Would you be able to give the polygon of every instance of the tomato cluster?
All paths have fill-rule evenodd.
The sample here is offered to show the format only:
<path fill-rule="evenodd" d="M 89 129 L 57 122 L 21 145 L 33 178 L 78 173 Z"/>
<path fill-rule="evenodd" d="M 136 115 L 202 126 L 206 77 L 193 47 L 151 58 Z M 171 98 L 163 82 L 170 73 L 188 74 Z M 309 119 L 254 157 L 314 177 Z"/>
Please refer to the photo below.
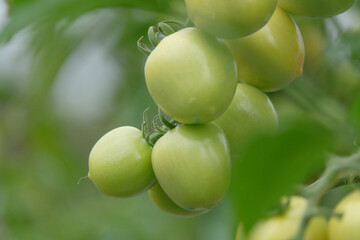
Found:
<path fill-rule="evenodd" d="M 303 16 L 329 16 L 343 11 L 349 7 L 353 1 L 325 1 L 283 0 L 241 0 L 237 1 L 201 0 L 184 0 L 189 16 L 195 27 L 188 27 L 176 22 L 162 22 L 149 29 L 149 41 L 154 46 L 152 50 L 140 41 L 138 44 L 140 49 L 149 54 L 145 66 L 145 81 L 150 94 L 160 110 L 161 126 L 157 126 L 154 119 L 152 132 L 144 122 L 142 131 L 132 127 L 121 127 L 111 131 L 100 139 L 91 150 L 89 161 L 89 177 L 101 191 L 109 195 L 121 197 L 129 197 L 148 190 L 150 197 L 157 206 L 166 212 L 181 216 L 195 216 L 206 212 L 218 204 L 225 196 L 230 183 L 231 159 L 236 160 L 245 141 L 258 132 L 277 128 L 278 123 L 277 114 L 270 100 L 264 92 L 280 90 L 301 74 L 304 61 L 304 46 L 300 30 L 287 12 Z M 281 228 L 297 223 L 306 204 L 304 199 L 293 198 L 287 217 L 265 221 L 255 228 L 252 239 L 281 239 L 276 237 L 270 238 L 260 237 L 257 229 L 269 229 L 263 231 L 274 231 L 274 227 Z M 317 12 L 313 10 L 321 3 L 325 6 Z M 288 229 L 287 237 L 294 233 L 295 229 Z"/>
<path fill-rule="evenodd" d="M 343 198 L 335 207 L 333 217 L 332 216 L 328 222 L 324 216 L 316 216 L 312 217 L 307 225 L 303 239 L 310 240 L 356 240 L 360 239 L 360 219 L 359 215 L 360 209 L 360 190 L 355 190 Z M 239 225 L 236 235 L 236 240 L 285 240 L 292 239 L 297 232 L 307 204 L 307 200 L 301 197 L 294 196 L 289 199 L 289 205 L 285 210 L 285 211 L 275 216 L 264 219 L 258 222 L 252 229 L 249 234 L 245 237 L 242 225 Z"/>
<path fill-rule="evenodd" d="M 241 225 L 238 228 L 236 236 L 236 240 L 287 240 L 292 239 L 297 232 L 300 225 L 300 222 L 304 214 L 307 204 L 307 200 L 301 197 L 293 196 L 289 199 L 284 200 L 289 202 L 289 204 L 285 210 L 285 211 L 278 215 L 259 221 L 252 229 L 248 236 L 244 238 L 244 234 Z M 309 222 L 304 235 L 303 239 L 310 240 L 327 240 L 327 223 L 325 217 L 316 216 L 312 218 Z"/>

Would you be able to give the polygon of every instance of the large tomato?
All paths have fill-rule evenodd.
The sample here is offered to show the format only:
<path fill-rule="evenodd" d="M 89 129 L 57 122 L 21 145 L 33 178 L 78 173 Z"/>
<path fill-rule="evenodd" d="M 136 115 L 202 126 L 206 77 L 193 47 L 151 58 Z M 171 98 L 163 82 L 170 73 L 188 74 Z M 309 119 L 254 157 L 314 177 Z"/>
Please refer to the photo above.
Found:
<path fill-rule="evenodd" d="M 157 179 L 162 188 L 172 201 L 184 209 L 191 211 L 209 209 L 215 206 L 225 195 L 229 186 L 230 180 L 230 154 L 226 138 L 224 133 L 220 127 L 214 123 L 191 125 L 183 125 L 175 128 L 158 140 L 154 146 L 152 154 L 152 162 L 154 171 Z"/>
<path fill-rule="evenodd" d="M 330 17 L 342 13 L 348 9 L 354 4 L 355 0 L 279 0 L 279 6 L 288 12 L 292 14 L 300 16 L 319 17 Z"/>
<path fill-rule="evenodd" d="M 304 213 L 307 204 L 307 200 L 303 198 L 299 197 L 292 197 L 290 201 L 290 205 L 288 209 L 280 216 L 272 217 L 261 221 L 256 224 L 250 232 L 248 237 L 244 239 L 244 235 L 240 226 L 237 233 L 236 240 L 288 240 L 295 236 L 299 227 L 301 219 Z M 308 226 L 307 226 L 303 240 L 327 240 L 327 226 L 326 219 L 322 217 L 313 217 L 310 221 Z"/>
<path fill-rule="evenodd" d="M 191 211 L 186 210 L 180 207 L 171 200 L 166 194 L 158 183 L 157 182 L 148 192 L 150 197 L 156 206 L 160 208 L 162 210 L 173 215 L 184 217 L 192 217 L 200 215 L 208 211 L 207 210 Z"/>
<path fill-rule="evenodd" d="M 225 45 L 213 37 L 195 28 L 186 28 L 164 38 L 148 57 L 145 67 L 145 78 L 148 89 L 153 99 L 163 112 L 172 117 L 179 122 L 188 124 L 197 123 L 205 123 L 214 120 L 224 112 L 229 105 L 235 93 L 237 80 L 236 77 L 236 67 L 234 59 L 231 53 Z"/>
<path fill-rule="evenodd" d="M 328 231 L 329 235 L 329 240 L 360 240 L 360 191 L 356 190 L 341 200 L 335 208 L 334 212 L 342 214 L 342 218 L 336 217 L 331 218 Z"/>
<path fill-rule="evenodd" d="M 275 91 L 284 87 L 294 79 L 302 74 L 304 59 L 304 47 L 301 34 L 296 24 L 288 14 L 278 7 L 270 20 L 263 28 L 251 35 L 243 38 L 232 40 L 227 40 L 226 42 L 234 55 L 237 63 L 238 69 L 239 79 L 264 91 Z"/>
<path fill-rule="evenodd" d="M 208 0 L 185 0 L 187 11 L 190 18 L 195 25 L 201 29 L 217 37 L 226 38 L 239 38 L 250 34 L 258 30 L 264 26 L 274 12 L 277 5 L 278 0 L 244 0 L 230 1 Z"/>
<path fill-rule="evenodd" d="M 215 121 L 224 131 L 229 142 L 230 150 L 232 156 L 236 156 L 240 153 L 241 145 L 248 139 L 252 137 L 258 132 L 269 131 L 276 129 L 278 124 L 278 120 L 276 110 L 268 97 L 261 91 L 249 85 L 239 83 L 233 100 L 228 109 Z"/>
<path fill-rule="evenodd" d="M 129 197 L 140 193 L 150 188 L 155 183 L 155 177 L 152 169 L 151 160 L 151 155 L 152 149 L 142 137 L 142 134 L 140 130 L 133 127 L 119 127 L 107 133 L 96 143 L 91 152 L 89 158 L 89 177 L 102 192 L 109 195 L 121 197 Z"/>

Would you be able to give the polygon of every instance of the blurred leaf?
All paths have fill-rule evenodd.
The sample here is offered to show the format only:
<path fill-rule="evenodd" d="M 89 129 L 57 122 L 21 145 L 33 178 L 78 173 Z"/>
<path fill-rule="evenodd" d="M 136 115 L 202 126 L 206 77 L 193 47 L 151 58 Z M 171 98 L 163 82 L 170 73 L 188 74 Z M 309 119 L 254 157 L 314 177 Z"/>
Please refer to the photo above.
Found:
<path fill-rule="evenodd" d="M 342 35 L 342 44 L 347 47 L 350 51 L 351 52 L 351 56 L 354 60 L 359 61 L 360 61 L 360 30 L 356 31 L 351 31 L 346 33 Z"/>
<path fill-rule="evenodd" d="M 280 131 L 274 136 L 263 136 L 252 141 L 245 147 L 242 154 L 239 159 L 235 159 L 233 167 L 233 175 L 231 191 L 234 208 L 237 220 L 243 222 L 246 231 L 248 231 L 257 220 L 265 215 L 266 211 L 276 203 L 282 196 L 293 194 L 296 186 L 303 183 L 313 174 L 324 165 L 325 153 L 330 141 L 330 134 L 322 126 L 312 123 L 306 121 L 302 122 L 294 122 L 289 128 Z"/>
<path fill-rule="evenodd" d="M 11 1 L 10 20 L 0 35 L 0 40 L 4 41 L 9 39 L 19 31 L 33 24 L 42 23 L 40 22 L 47 23 L 56 22 L 63 19 L 74 19 L 85 13 L 96 9 L 105 8 L 113 8 L 120 7 L 141 9 L 161 13 L 172 13 L 172 15 L 179 15 L 179 9 L 177 4 L 178 0 L 135 0 L 137 1 L 129 0 L 37 0 L 27 1 L 21 0 L 23 1 Z"/>
<path fill-rule="evenodd" d="M 351 107 L 351 117 L 354 124 L 357 128 L 359 131 L 360 129 L 360 93 L 358 93 L 357 96 L 354 97 Z"/>

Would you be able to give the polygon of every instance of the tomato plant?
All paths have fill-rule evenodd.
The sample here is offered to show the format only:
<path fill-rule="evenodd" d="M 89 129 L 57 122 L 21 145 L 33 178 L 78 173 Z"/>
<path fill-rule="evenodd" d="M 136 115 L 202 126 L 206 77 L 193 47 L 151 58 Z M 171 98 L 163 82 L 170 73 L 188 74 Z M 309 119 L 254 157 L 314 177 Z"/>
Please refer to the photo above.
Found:
<path fill-rule="evenodd" d="M 152 157 L 152 164 L 157 179 L 164 192 L 179 206 L 187 210 L 200 210 L 209 209 L 215 206 L 225 195 L 229 186 L 230 180 L 230 154 L 226 138 L 220 127 L 214 123 L 199 125 L 185 125 L 179 126 L 170 131 L 157 141 L 153 148 Z"/>
<path fill-rule="evenodd" d="M 189 211 L 184 209 L 180 207 L 171 200 L 166 194 L 158 183 L 156 183 L 148 192 L 150 197 L 156 206 L 158 207 L 165 212 L 178 216 L 185 217 L 191 217 L 200 215 L 207 212 L 207 210 Z"/>
<path fill-rule="evenodd" d="M 304 198 L 294 196 L 290 198 L 290 202 L 288 208 L 284 212 L 277 216 L 271 217 L 263 220 L 257 223 L 250 232 L 248 237 L 244 239 L 244 235 L 241 225 L 238 229 L 236 240 L 245 240 L 243 239 L 252 240 L 288 240 L 294 237 L 300 225 L 300 222 L 305 210 L 307 202 Z M 315 217 L 311 219 L 308 225 L 303 240 L 327 240 L 327 223 L 325 218 L 321 217 Z"/>
<path fill-rule="evenodd" d="M 198 123 L 205 123 L 213 120 L 220 116 L 230 104 L 236 89 L 236 68 L 233 57 L 227 47 L 211 36 L 195 28 L 186 28 L 170 35 L 164 38 L 151 53 L 146 62 L 145 67 L 145 78 L 148 89 L 155 102 L 163 112 L 172 117 L 177 121 L 187 124 Z"/>
<path fill-rule="evenodd" d="M 263 28 L 251 35 L 246 37 L 232 40 L 225 40 L 234 55 L 237 63 L 239 80 L 256 87 L 264 91 L 275 91 L 283 88 L 297 77 L 302 74 L 304 59 L 304 47 L 301 34 L 296 24 L 288 14 L 279 7 L 270 20 Z"/>
<path fill-rule="evenodd" d="M 360 239 L 360 218 L 359 214 L 360 210 L 360 190 L 355 190 L 340 201 L 333 211 L 336 213 L 341 214 L 341 216 L 332 217 L 329 223 L 328 233 L 329 235 L 329 240 L 335 240 L 339 239 L 346 240 L 355 240 Z"/>
<path fill-rule="evenodd" d="M 265 25 L 275 10 L 277 4 L 277 0 L 254 0 L 224 1 L 210 0 L 212 1 L 196 0 L 185 0 L 186 5 L 189 16 L 195 25 L 201 29 L 218 37 L 225 38 L 239 38 L 250 34 L 258 30 Z"/>
<path fill-rule="evenodd" d="M 309 0 L 279 0 L 279 6 L 291 14 L 300 16 L 317 17 L 329 17 L 337 15 L 347 10 L 354 4 L 355 0 L 319 0 L 315 1 Z"/>
<path fill-rule="evenodd" d="M 239 83 L 232 103 L 222 116 L 219 117 L 216 121 L 226 134 L 229 143 L 231 155 L 235 157 L 241 153 L 241 145 L 250 138 L 254 137 L 258 132 L 271 131 L 276 129 L 278 124 L 278 120 L 276 111 L 269 98 L 261 91 L 249 85 Z"/>
<path fill-rule="evenodd" d="M 151 164 L 151 155 L 152 149 L 142 137 L 141 131 L 133 127 L 119 127 L 105 134 L 95 145 L 91 151 L 89 158 L 89 177 L 101 191 L 109 195 L 121 197 L 127 197 L 135 195 L 147 190 L 154 184 L 155 179 Z"/>
<path fill-rule="evenodd" d="M 334 150 L 333 145 L 353 153 L 355 147 L 348 143 L 353 141 L 352 127 L 346 125 L 346 118 L 343 109 L 323 95 L 304 76 L 284 90 L 287 85 L 302 75 L 305 55 L 304 42 L 298 26 L 288 13 L 295 13 L 290 8 L 295 6 L 296 10 L 305 12 L 319 3 L 283 1 L 277 7 L 277 0 L 240 0 L 236 2 L 184 0 L 190 18 L 185 24 L 176 20 L 162 21 L 148 29 L 149 46 L 141 36 L 137 47 L 148 56 L 144 70 L 147 89 L 158 107 L 158 115 L 149 123 L 144 112 L 141 135 L 138 129 L 135 143 L 128 139 L 127 132 L 119 142 L 110 137 L 97 151 L 97 157 L 90 156 L 90 168 L 89 177 L 105 192 L 111 195 L 128 196 L 147 190 L 153 203 L 165 212 L 178 216 L 191 217 L 206 213 L 224 198 L 230 185 L 231 171 L 234 172 L 231 193 L 232 206 L 238 221 L 242 222 L 238 231 L 237 239 L 260 240 L 327 240 L 327 218 L 331 218 L 331 207 L 323 208 L 320 203 L 324 195 L 341 181 L 340 176 L 352 175 L 360 161 L 360 152 L 344 157 L 330 156 L 325 167 L 325 154 Z M 325 38 L 325 22 L 320 22 L 321 33 L 311 24 L 305 30 L 306 41 L 310 60 L 315 60 L 327 50 L 323 43 L 331 45 Z M 274 106 L 265 92 L 278 92 L 268 94 L 273 100 L 287 99 L 298 105 L 294 115 L 300 119 L 278 129 L 278 117 Z M 142 159 L 146 159 L 146 174 L 141 173 L 132 165 L 134 157 L 128 157 L 123 149 L 138 148 L 140 143 L 148 150 Z M 299 197 L 291 197 L 287 208 L 283 209 L 276 215 L 261 220 L 273 202 L 283 196 L 293 195 L 294 190 Z M 318 9 L 319 17 L 345 10 L 350 3 L 343 2 L 334 4 L 330 1 L 328 8 Z M 318 180 L 307 186 L 300 186 L 320 167 L 323 171 Z M 131 188 L 127 193 L 119 193 L 123 181 Z M 342 232 L 342 222 L 348 222 L 346 215 L 337 225 Z M 351 236 L 357 236 L 355 230 L 347 230 Z M 316 74 L 318 66 L 314 66 L 311 72 Z M 235 160 L 231 169 L 231 158 Z M 301 109 L 310 115 L 302 114 Z M 261 134 L 269 131 L 273 134 Z M 287 101 L 287 106 L 294 107 Z"/>

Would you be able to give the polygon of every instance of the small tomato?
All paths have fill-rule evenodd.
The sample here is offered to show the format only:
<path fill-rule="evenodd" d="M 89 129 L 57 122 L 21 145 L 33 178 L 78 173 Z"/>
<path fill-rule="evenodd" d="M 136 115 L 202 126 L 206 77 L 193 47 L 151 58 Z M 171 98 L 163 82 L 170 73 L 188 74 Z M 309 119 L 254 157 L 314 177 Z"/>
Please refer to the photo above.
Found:
<path fill-rule="evenodd" d="M 140 193 L 150 188 L 155 183 L 155 177 L 152 169 L 151 160 L 151 155 L 152 149 L 142 137 L 142 134 L 140 130 L 133 127 L 119 127 L 107 133 L 96 143 L 91 151 L 89 158 L 89 177 L 101 191 L 108 195 L 122 197 L 129 197 Z"/>
<path fill-rule="evenodd" d="M 330 219 L 328 231 L 329 235 L 329 240 L 360 240 L 360 191 L 356 190 L 348 195 L 338 203 L 333 212 L 342 214 L 341 218 L 337 217 L 333 217 Z"/>
<path fill-rule="evenodd" d="M 269 98 L 261 91 L 249 85 L 239 83 L 233 100 L 228 109 L 215 121 L 224 131 L 228 140 L 230 148 L 230 152 L 233 157 L 238 156 L 241 150 L 241 146 L 250 138 L 256 135 L 258 132 L 269 131 L 276 129 L 278 124 L 278 117 L 275 109 Z"/>
<path fill-rule="evenodd" d="M 277 5 L 278 0 L 244 0 L 230 1 L 208 0 L 185 0 L 187 11 L 190 18 L 195 25 L 199 28 L 217 37 L 226 38 L 239 38 L 250 34 L 258 30 L 266 24 L 274 12 Z"/>
<path fill-rule="evenodd" d="M 220 127 L 214 123 L 191 125 L 182 125 L 175 128 L 158 140 L 154 146 L 152 154 L 152 162 L 154 171 L 157 179 L 162 188 L 169 198 L 182 208 L 191 211 L 205 210 L 214 207 L 225 195 L 228 189 L 230 182 L 230 155 L 227 141 L 224 133 Z"/>
<path fill-rule="evenodd" d="M 275 91 L 283 88 L 297 77 L 302 74 L 304 59 L 304 46 L 301 34 L 296 24 L 288 14 L 279 7 L 270 20 L 262 29 L 246 37 L 232 40 L 225 40 L 237 61 L 239 80 L 256 87 L 264 91 Z"/>
<path fill-rule="evenodd" d="M 185 28 L 164 38 L 152 52 L 147 59 L 145 66 L 145 77 L 147 86 L 151 96 L 162 111 L 179 122 L 187 124 L 211 122 L 223 113 L 229 105 L 235 93 L 237 81 L 236 74 L 236 68 L 234 58 L 226 46 L 210 35 L 195 28 Z"/>

